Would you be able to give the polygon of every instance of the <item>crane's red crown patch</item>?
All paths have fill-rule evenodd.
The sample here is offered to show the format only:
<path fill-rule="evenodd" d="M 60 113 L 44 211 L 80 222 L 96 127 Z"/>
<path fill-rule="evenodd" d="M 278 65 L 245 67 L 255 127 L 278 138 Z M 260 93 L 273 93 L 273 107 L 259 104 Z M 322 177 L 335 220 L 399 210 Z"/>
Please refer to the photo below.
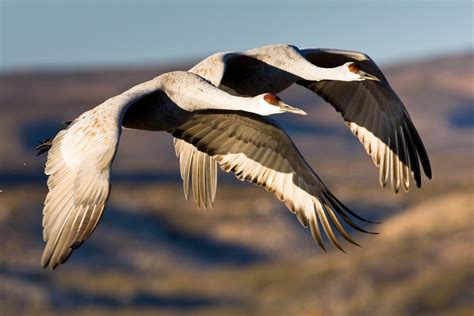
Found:
<path fill-rule="evenodd" d="M 267 94 L 263 97 L 266 102 L 273 105 L 277 105 L 280 100 L 281 99 L 277 96 L 273 94 Z"/>
<path fill-rule="evenodd" d="M 357 74 L 361 69 L 360 68 L 357 64 L 353 63 L 352 63 L 348 66 L 349 70 L 350 71 Z"/>

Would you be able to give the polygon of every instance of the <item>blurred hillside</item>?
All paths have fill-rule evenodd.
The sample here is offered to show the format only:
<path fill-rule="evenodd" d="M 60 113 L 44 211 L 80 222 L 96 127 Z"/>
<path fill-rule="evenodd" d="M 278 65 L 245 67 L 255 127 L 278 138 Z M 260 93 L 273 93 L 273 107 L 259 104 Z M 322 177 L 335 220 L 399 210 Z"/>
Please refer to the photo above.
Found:
<path fill-rule="evenodd" d="M 377 170 L 335 111 L 316 96 L 300 87 L 294 87 L 280 95 L 284 100 L 307 110 L 308 117 L 285 115 L 275 117 L 286 129 L 308 161 L 338 197 L 356 211 L 384 224 L 368 227 L 381 233 L 372 237 L 353 233 L 363 249 L 346 244 L 347 255 L 331 249 L 327 254 L 317 248 L 310 235 L 278 200 L 260 188 L 236 181 L 229 175 L 221 175 L 216 204 L 212 211 L 202 211 L 184 200 L 171 138 L 168 134 L 124 130 L 112 173 L 113 188 L 109 204 L 99 226 L 90 239 L 74 253 L 67 263 L 53 272 L 40 269 L 39 261 L 43 247 L 41 232 L 41 210 L 46 191 L 46 178 L 43 174 L 45 157 L 33 157 L 33 150 L 39 140 L 53 136 L 62 126 L 61 122 L 69 120 L 132 86 L 166 71 L 188 68 L 193 63 L 143 69 L 102 70 L 69 72 L 28 72 L 0 74 L 0 238 L 5 243 L 0 255 L 0 315 L 109 315 L 357 315 L 472 315 L 474 311 L 474 212 L 473 208 L 474 170 L 474 53 L 468 53 L 382 67 L 387 78 L 406 105 L 430 155 L 434 180 L 423 182 L 421 189 L 411 188 L 409 193 L 395 194 L 378 186 Z"/>

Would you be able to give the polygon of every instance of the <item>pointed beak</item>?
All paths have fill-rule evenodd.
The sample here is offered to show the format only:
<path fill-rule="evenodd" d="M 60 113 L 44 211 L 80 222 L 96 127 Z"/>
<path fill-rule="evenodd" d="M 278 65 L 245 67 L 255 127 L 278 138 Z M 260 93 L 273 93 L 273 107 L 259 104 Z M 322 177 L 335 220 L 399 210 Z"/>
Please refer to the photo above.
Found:
<path fill-rule="evenodd" d="M 380 81 L 380 79 L 375 76 L 369 74 L 361 70 L 357 73 L 361 76 L 362 79 L 367 80 Z"/>
<path fill-rule="evenodd" d="M 279 101 L 278 104 L 282 111 L 301 115 L 307 115 L 307 113 L 299 108 L 293 107 L 281 101 Z"/>

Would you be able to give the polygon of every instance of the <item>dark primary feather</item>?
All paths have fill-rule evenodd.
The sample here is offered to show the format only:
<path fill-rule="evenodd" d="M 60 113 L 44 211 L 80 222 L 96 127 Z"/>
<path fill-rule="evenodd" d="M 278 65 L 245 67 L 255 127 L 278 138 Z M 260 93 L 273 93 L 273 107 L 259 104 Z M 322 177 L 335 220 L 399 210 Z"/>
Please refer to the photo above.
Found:
<path fill-rule="evenodd" d="M 334 231 L 338 231 L 349 242 L 356 244 L 345 230 L 341 221 L 355 229 L 364 232 L 368 232 L 352 221 L 351 216 L 363 221 L 369 222 L 350 210 L 338 200 L 334 196 L 306 162 L 286 133 L 272 119 L 245 112 L 225 111 L 207 111 L 193 115 L 191 119 L 176 129 L 172 131 L 173 136 L 184 140 L 213 157 L 226 172 L 232 171 L 241 180 L 245 180 L 264 187 L 267 191 L 272 192 L 287 205 L 305 227 L 310 226 L 312 234 L 317 243 L 325 250 L 321 235 L 321 228 L 337 248 L 342 249 L 335 236 Z"/>
<path fill-rule="evenodd" d="M 43 154 L 44 153 L 49 151 L 52 145 L 52 144 L 54 137 L 52 137 L 50 138 L 45 139 L 42 141 L 40 141 L 38 146 L 36 147 L 35 148 L 35 156 L 38 156 Z M 69 126 L 73 121 L 71 120 L 69 121 L 62 122 L 67 126 Z"/>
<path fill-rule="evenodd" d="M 334 67 L 350 61 L 357 63 L 362 70 L 377 77 L 380 81 L 369 80 L 348 82 L 342 81 L 321 81 L 317 82 L 303 81 L 297 82 L 315 92 L 333 106 L 343 117 L 346 122 L 354 122 L 358 127 L 363 127 L 388 146 L 392 150 L 388 154 L 387 161 L 381 162 L 380 179 L 382 187 L 389 181 L 397 192 L 401 183 L 409 181 L 404 173 L 403 167 L 410 168 L 417 185 L 421 186 L 420 162 L 427 177 L 432 177 L 429 159 L 420 137 L 413 124 L 406 108 L 390 86 L 382 72 L 368 56 L 360 53 L 335 50 L 310 49 L 301 51 L 309 61 L 320 67 Z M 399 159 L 402 165 L 396 164 Z M 404 189 L 408 189 L 408 185 L 404 185 Z M 371 148 L 367 148 L 370 155 Z"/>
<path fill-rule="evenodd" d="M 44 153 L 49 151 L 52 145 L 53 138 L 49 138 L 42 141 L 40 141 L 38 146 L 36 147 L 35 148 L 35 156 L 38 156 Z"/>

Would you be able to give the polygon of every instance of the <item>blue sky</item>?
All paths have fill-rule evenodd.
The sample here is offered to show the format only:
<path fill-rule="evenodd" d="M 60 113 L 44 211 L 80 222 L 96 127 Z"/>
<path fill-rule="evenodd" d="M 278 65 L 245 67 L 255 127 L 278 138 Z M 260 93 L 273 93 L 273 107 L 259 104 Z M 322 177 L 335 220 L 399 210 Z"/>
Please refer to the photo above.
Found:
<path fill-rule="evenodd" d="M 100 66 L 133 66 L 171 62 L 205 56 L 217 51 L 241 50 L 272 43 L 290 43 L 302 47 L 329 47 L 364 51 L 380 63 L 392 63 L 402 60 L 473 49 L 473 1 L 323 1 L 168 1 L 44 1 L 0 0 L 1 17 L 0 21 L 1 31 L 0 71 L 36 68 L 90 68 Z"/>

